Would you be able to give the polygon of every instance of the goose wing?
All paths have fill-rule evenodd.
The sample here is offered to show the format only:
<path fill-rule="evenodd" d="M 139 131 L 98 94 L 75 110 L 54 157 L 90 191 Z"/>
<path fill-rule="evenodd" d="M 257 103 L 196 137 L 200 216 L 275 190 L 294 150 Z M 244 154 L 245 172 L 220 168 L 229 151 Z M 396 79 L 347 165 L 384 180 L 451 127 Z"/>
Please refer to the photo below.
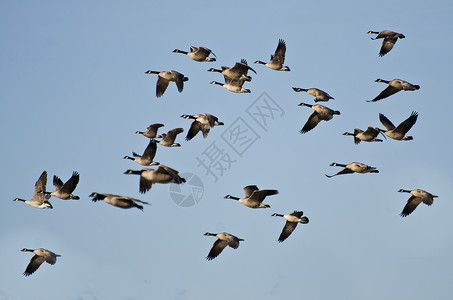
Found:
<path fill-rule="evenodd" d="M 311 130 L 316 127 L 318 123 L 322 120 L 323 120 L 322 116 L 318 113 L 317 112 L 313 112 L 310 116 L 307 121 L 303 127 L 300 131 L 300 133 L 305 133 Z"/>
<path fill-rule="evenodd" d="M 292 213 L 289 214 L 296 217 L 298 218 L 301 218 L 303 215 L 303 211 L 295 211 Z"/>
<path fill-rule="evenodd" d="M 212 51 L 209 49 L 205 47 L 200 47 L 196 50 L 197 54 L 204 56 L 205 58 L 209 56 L 209 55 Z"/>
<path fill-rule="evenodd" d="M 192 122 L 192 123 L 185 139 L 188 141 L 195 137 L 202 128 L 202 124 L 196 120 Z M 205 135 L 204 131 L 203 134 L 204 135 Z M 209 130 L 208 131 L 209 133 Z"/>
<path fill-rule="evenodd" d="M 45 171 L 44 170 L 35 184 L 34 197 L 38 195 L 43 194 L 46 192 L 47 176 L 47 172 Z"/>
<path fill-rule="evenodd" d="M 382 44 L 379 54 L 381 57 L 388 53 L 393 47 L 395 44 L 397 40 L 397 37 L 393 36 L 386 36 L 383 41 Z"/>
<path fill-rule="evenodd" d="M 64 184 L 60 178 L 58 176 L 54 175 L 53 180 L 53 184 L 56 189 L 56 190 L 60 190 Z"/>
<path fill-rule="evenodd" d="M 217 257 L 223 250 L 228 244 L 228 241 L 224 240 L 217 239 L 214 243 L 207 257 L 206 258 L 207 260 L 211 260 Z"/>
<path fill-rule="evenodd" d="M 319 89 L 315 89 L 315 95 L 316 101 L 328 101 L 330 99 L 335 99 L 332 97 L 327 93 Z"/>
<path fill-rule="evenodd" d="M 148 145 L 145 149 L 143 153 L 142 157 L 149 158 L 152 162 L 156 154 L 157 148 L 156 141 L 152 139 L 150 139 L 150 141 Z"/>
<path fill-rule="evenodd" d="M 372 100 L 368 101 L 371 102 L 375 102 L 388 97 L 400 91 L 401 89 L 395 87 L 390 85 L 388 85 L 381 93 Z"/>
<path fill-rule="evenodd" d="M 420 87 L 418 85 L 414 85 L 410 83 L 403 80 L 400 80 L 400 84 L 401 84 L 403 90 L 414 91 L 414 90 L 418 90 Z"/>
<path fill-rule="evenodd" d="M 158 129 L 159 128 L 164 126 L 164 124 L 156 123 L 154 124 L 152 124 L 147 127 L 147 132 L 150 137 L 156 137 Z"/>
<path fill-rule="evenodd" d="M 150 190 L 152 187 L 153 181 L 146 179 L 141 173 L 140 177 L 139 186 L 139 192 L 143 194 Z M 152 170 L 150 169 L 144 169 L 147 170 Z M 144 171 L 143 169 L 142 172 Z M 154 169 L 153 171 L 155 172 Z M 156 170 L 157 172 L 157 169 Z"/>
<path fill-rule="evenodd" d="M 238 248 L 240 243 L 240 239 L 237 237 L 233 235 L 229 234 L 228 235 L 228 240 L 227 238 L 228 244 L 231 248 L 236 249 Z"/>
<path fill-rule="evenodd" d="M 160 97 L 163 95 L 167 88 L 169 84 L 169 80 L 166 79 L 160 76 L 158 76 L 156 87 L 156 97 Z"/>
<path fill-rule="evenodd" d="M 43 256 L 39 256 L 35 254 L 31 259 L 24 273 L 23 274 L 24 276 L 28 276 L 34 273 L 45 260 L 46 262 L 46 258 Z"/>
<path fill-rule="evenodd" d="M 118 199 L 121 200 L 133 202 L 138 202 L 144 204 L 150 205 L 149 203 L 141 200 L 130 197 L 124 196 L 119 196 Z"/>
<path fill-rule="evenodd" d="M 60 188 L 60 192 L 70 194 L 74 191 L 79 181 L 79 173 L 74 171 L 70 179 L 64 183 L 62 187 Z M 55 184 L 55 179 L 60 179 L 56 176 L 54 176 L 54 185 L 57 189 L 58 190 L 57 186 Z"/>
<path fill-rule="evenodd" d="M 285 59 L 286 48 L 286 44 L 284 40 L 283 39 L 279 39 L 279 42 L 276 50 L 274 54 L 274 55 L 271 56 L 271 62 L 274 63 L 279 64 L 283 64 Z"/>
<path fill-rule="evenodd" d="M 250 185 L 248 186 L 247 186 L 243 188 L 245 196 L 245 198 L 249 198 L 251 196 L 254 191 L 259 190 L 259 188 L 255 185 Z"/>
<path fill-rule="evenodd" d="M 231 68 L 229 69 L 233 72 L 235 72 L 246 75 L 248 72 L 248 70 L 250 70 L 254 72 L 256 75 L 256 71 L 248 65 L 246 60 L 245 59 L 241 59 L 241 62 L 236 62 L 234 66 Z"/>
<path fill-rule="evenodd" d="M 324 175 L 327 176 L 329 178 L 339 175 L 344 174 L 350 174 L 355 172 L 353 171 L 352 170 L 348 168 L 345 168 L 343 169 L 337 173 L 333 175 L 330 175 L 330 176 L 326 174 Z"/>
<path fill-rule="evenodd" d="M 182 92 L 183 90 L 183 81 L 184 75 L 176 71 L 172 70 L 171 73 L 172 74 L 177 87 L 179 92 Z"/>
<path fill-rule="evenodd" d="M 179 174 L 179 172 L 165 165 L 161 165 L 154 171 L 157 173 L 165 174 L 169 175 L 174 179 L 176 183 L 181 183 L 185 182 L 185 179 L 180 177 L 178 174 Z"/>
<path fill-rule="evenodd" d="M 370 126 L 363 132 L 364 135 L 368 135 L 376 137 L 379 133 L 379 130 L 376 129 Z"/>
<path fill-rule="evenodd" d="M 185 130 L 182 129 L 184 128 L 174 128 L 176 129 L 169 130 L 167 133 L 167 134 L 164 139 L 169 142 L 173 143 L 175 140 L 177 135 Z"/>
<path fill-rule="evenodd" d="M 401 123 L 395 128 L 395 132 L 401 133 L 402 134 L 406 134 L 416 122 L 418 115 L 418 113 L 414 111 L 409 115 L 411 116 Z"/>
<path fill-rule="evenodd" d="M 211 114 L 207 113 L 205 113 L 205 115 L 208 121 L 210 127 L 213 127 L 214 126 L 217 121 L 218 123 L 218 118 L 215 116 Z"/>
<path fill-rule="evenodd" d="M 408 200 L 400 215 L 403 217 L 405 217 L 412 213 L 421 202 L 423 200 L 419 197 L 411 196 Z"/>
<path fill-rule="evenodd" d="M 382 114 L 380 112 L 379 117 L 380 121 L 387 130 L 390 131 L 394 129 L 395 129 L 395 127 L 391 121 L 386 117 Z"/>
<path fill-rule="evenodd" d="M 278 190 L 254 190 L 249 198 L 250 200 L 257 201 L 261 203 L 266 197 L 267 196 L 278 194 Z"/>
<path fill-rule="evenodd" d="M 285 225 L 283 228 L 278 240 L 280 243 L 287 239 L 295 229 L 297 225 L 297 222 L 292 222 L 286 221 Z"/>

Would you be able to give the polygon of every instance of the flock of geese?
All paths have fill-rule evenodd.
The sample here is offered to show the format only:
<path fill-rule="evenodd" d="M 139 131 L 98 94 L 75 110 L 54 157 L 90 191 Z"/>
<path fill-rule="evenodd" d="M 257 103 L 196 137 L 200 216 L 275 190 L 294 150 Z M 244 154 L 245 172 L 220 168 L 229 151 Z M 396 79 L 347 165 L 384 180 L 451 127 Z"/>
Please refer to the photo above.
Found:
<path fill-rule="evenodd" d="M 132 156 L 123 157 L 144 166 L 158 166 L 154 169 L 144 168 L 137 170 L 128 169 L 124 174 L 139 175 L 139 192 L 143 194 L 149 191 L 153 184 L 161 184 L 170 183 L 181 184 L 186 181 L 176 170 L 155 161 L 158 144 L 165 147 L 180 147 L 180 144 L 175 142 L 178 135 L 183 132 L 184 128 L 175 128 L 159 135 L 158 130 L 165 124 L 156 123 L 150 125 L 146 131 L 135 131 L 150 140 L 142 155 L 132 152 Z M 80 197 L 73 195 L 79 181 L 79 174 L 75 171 L 65 183 L 55 174 L 52 181 L 56 191 L 46 192 L 47 172 L 43 171 L 36 183 L 32 200 L 17 198 L 13 201 L 21 201 L 34 207 L 44 209 L 52 209 L 53 207 L 49 200 L 52 196 L 65 200 L 79 200 Z M 354 143 L 367 142 L 382 142 L 378 135 L 401 141 L 411 141 L 414 137 L 405 135 L 417 121 L 418 113 L 414 111 L 410 116 L 396 127 L 387 117 L 380 113 L 379 119 L 385 129 L 369 126 L 365 131 L 355 128 L 353 133 L 346 132 L 342 135 L 354 136 Z M 328 101 L 335 98 L 319 88 L 292 88 L 296 92 L 305 92 L 313 96 L 315 104 L 300 103 L 299 106 L 310 107 L 313 111 L 300 131 L 304 134 L 312 130 L 322 121 L 328 121 L 341 112 L 316 103 Z M 244 83 L 252 81 L 252 77 L 248 75 L 248 71 L 257 72 L 242 59 L 232 67 L 223 66 L 219 69 L 211 68 L 207 71 L 221 73 L 224 77 L 224 83 L 212 81 L 211 84 L 220 85 L 232 93 L 250 93 L 249 89 L 243 88 Z M 255 185 L 250 185 L 243 188 L 244 198 L 228 195 L 223 198 L 237 200 L 240 204 L 254 209 L 271 207 L 263 202 L 266 197 L 278 194 L 278 190 L 268 189 L 261 190 Z M 191 141 L 200 131 L 206 139 L 212 127 L 224 125 L 216 116 L 206 113 L 191 115 L 185 114 L 180 117 L 193 121 L 184 140 Z M 184 84 L 189 78 L 174 70 L 160 72 L 149 70 L 145 74 L 157 74 L 156 97 L 162 97 L 171 82 L 174 82 L 179 92 L 183 92 Z M 102 201 L 123 209 L 136 208 L 143 211 L 143 205 L 149 205 L 149 203 L 131 197 L 94 192 L 89 195 L 93 202 Z M 206 232 L 205 236 L 213 236 L 217 238 L 205 259 L 210 260 L 215 258 L 228 246 L 236 250 L 243 239 L 226 232 L 216 233 Z M 398 191 L 412 194 L 400 214 L 403 218 L 412 213 L 421 202 L 432 206 L 435 195 L 420 189 L 409 190 L 402 189 Z M 29 249 L 25 248 L 20 251 L 35 253 L 23 274 L 28 276 L 34 273 L 44 261 L 55 265 L 58 255 L 46 249 Z M 309 220 L 302 211 L 297 210 L 287 214 L 272 214 L 272 216 L 285 218 L 286 222 L 277 242 L 284 242 L 295 229 L 298 223 L 307 224 Z M 375 102 L 388 97 L 400 91 L 414 91 L 419 89 L 420 85 L 414 85 L 400 79 L 387 80 L 377 79 L 376 82 L 383 82 L 388 85 L 382 92 L 369 102 Z M 269 62 L 255 61 L 256 64 L 262 64 L 273 70 L 280 71 L 291 71 L 285 64 L 286 42 L 280 38 L 276 49 Z M 377 32 L 369 30 L 368 34 L 377 34 L 376 39 L 384 39 L 378 56 L 384 56 L 392 49 L 398 39 L 406 38 L 403 34 L 387 30 Z M 325 175 L 329 178 L 340 175 L 355 173 L 380 173 L 376 168 L 359 162 L 352 162 L 348 164 L 333 163 L 329 166 L 343 167 L 342 170 L 333 175 Z M 177 49 L 173 53 L 181 53 L 198 62 L 216 62 L 216 55 L 208 48 L 191 46 L 188 52 Z"/>

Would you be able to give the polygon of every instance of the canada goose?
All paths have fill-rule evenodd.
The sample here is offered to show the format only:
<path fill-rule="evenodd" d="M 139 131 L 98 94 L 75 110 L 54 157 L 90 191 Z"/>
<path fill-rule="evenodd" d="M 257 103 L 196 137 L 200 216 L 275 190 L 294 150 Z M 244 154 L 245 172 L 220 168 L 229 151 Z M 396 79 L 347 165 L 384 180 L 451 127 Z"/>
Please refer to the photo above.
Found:
<path fill-rule="evenodd" d="M 284 40 L 279 38 L 279 42 L 276 50 L 273 56 L 272 54 L 271 57 L 270 62 L 266 63 L 258 60 L 254 62 L 256 63 L 265 65 L 271 69 L 281 71 L 290 71 L 290 68 L 287 66 L 283 66 L 285 59 L 286 48 L 286 44 Z"/>
<path fill-rule="evenodd" d="M 140 131 L 136 131 L 136 134 L 141 134 L 145 136 L 146 137 L 151 138 L 155 138 L 157 137 L 157 133 L 158 129 L 159 128 L 164 126 L 164 124 L 156 123 L 157 124 L 152 124 L 147 127 L 147 131 L 144 132 Z"/>
<path fill-rule="evenodd" d="M 176 129 L 169 130 L 166 134 L 162 134 L 156 138 L 162 138 L 162 140 L 158 141 L 158 143 L 164 146 L 169 147 L 178 147 L 182 146 L 178 143 L 175 143 L 175 140 L 178 134 L 184 131 L 183 128 L 174 128 Z"/>
<path fill-rule="evenodd" d="M 372 40 L 384 38 L 380 51 L 379 56 L 381 57 L 388 53 L 393 47 L 399 37 L 401 39 L 406 37 L 402 34 L 387 30 L 384 30 L 379 32 L 373 31 L 369 31 L 366 33 L 371 34 L 376 34 L 378 35 L 374 38 L 375 39 L 371 38 Z"/>
<path fill-rule="evenodd" d="M 179 172 L 167 166 L 160 164 L 157 169 L 152 169 L 144 168 L 138 171 L 134 170 L 128 170 L 123 173 L 126 174 L 131 174 L 140 175 L 139 189 L 140 193 L 145 193 L 151 189 L 153 183 L 172 183 L 181 184 L 187 181 L 178 175 Z"/>
<path fill-rule="evenodd" d="M 46 249 L 41 248 L 35 249 L 30 249 L 24 248 L 20 251 L 27 252 L 32 252 L 35 254 L 34 255 L 31 259 L 24 273 L 22 274 L 25 276 L 29 276 L 35 272 L 40 266 L 43 262 L 46 262 L 52 265 L 56 264 L 57 257 L 61 257 L 61 255 L 56 254 Z"/>
<path fill-rule="evenodd" d="M 159 165 L 159 163 L 154 161 L 153 160 L 156 154 L 157 147 L 156 143 L 158 142 L 154 139 L 150 139 L 150 141 L 148 145 L 141 156 L 135 152 L 131 152 L 134 157 L 125 156 L 122 158 L 132 160 L 142 165 L 149 166 L 155 165 Z"/>
<path fill-rule="evenodd" d="M 243 188 L 245 194 L 245 198 L 239 198 L 229 195 L 228 195 L 223 198 L 237 200 L 244 205 L 251 208 L 269 208 L 270 206 L 262 203 L 264 199 L 268 196 L 278 194 L 278 190 L 259 190 L 257 186 L 255 185 L 251 185 Z"/>
<path fill-rule="evenodd" d="M 218 238 L 217 239 L 214 243 L 207 257 L 206 258 L 207 260 L 211 260 L 217 257 L 223 250 L 227 245 L 236 250 L 239 246 L 239 242 L 244 240 L 237 237 L 231 234 L 225 232 L 219 233 L 218 234 L 206 232 L 204 235 L 207 236 L 215 236 Z"/>
<path fill-rule="evenodd" d="M 156 86 L 156 97 L 160 97 L 163 95 L 167 88 L 170 82 L 171 81 L 175 82 L 179 92 L 183 92 L 183 82 L 188 80 L 189 79 L 182 74 L 178 72 L 173 70 L 171 71 L 163 71 L 161 72 L 148 70 L 144 73 L 147 74 L 158 74 L 158 78 Z"/>
<path fill-rule="evenodd" d="M 195 61 L 202 62 L 209 62 L 216 61 L 216 58 L 210 58 L 209 56 L 211 53 L 216 57 L 216 55 L 209 49 L 205 47 L 199 46 L 198 48 L 193 46 L 190 46 L 190 52 L 182 51 L 183 50 L 176 49 L 172 52 L 176 53 L 180 53 L 185 54 L 190 58 Z"/>
<path fill-rule="evenodd" d="M 345 168 L 335 174 L 330 176 L 326 174 L 324 175 L 329 178 L 333 177 L 337 175 L 345 174 L 358 173 L 379 173 L 379 171 L 374 167 L 369 166 L 362 163 L 354 162 L 352 162 L 347 165 L 343 164 L 335 163 L 330 164 L 330 166 L 337 166 Z"/>
<path fill-rule="evenodd" d="M 312 105 L 304 103 L 301 103 L 297 106 L 307 106 L 313 109 L 314 111 L 310 116 L 307 121 L 303 127 L 300 131 L 300 133 L 305 133 L 311 130 L 316 127 L 319 122 L 323 120 L 326 121 L 333 119 L 333 115 L 340 115 L 340 112 L 338 111 L 331 110 L 331 109 L 319 104 Z"/>
<path fill-rule="evenodd" d="M 211 127 L 222 125 L 224 125 L 224 123 L 218 121 L 218 118 L 208 113 L 205 113 L 205 115 L 201 114 L 191 115 L 187 115 L 185 114 L 181 116 L 182 118 L 189 119 L 194 119 L 194 121 L 193 121 L 186 137 L 186 141 L 190 140 L 197 135 L 199 131 L 202 131 L 204 139 L 208 136 Z"/>
<path fill-rule="evenodd" d="M 246 89 L 242 88 L 243 84 L 244 84 L 245 80 L 241 79 L 232 79 L 226 76 L 224 76 L 225 82 L 225 84 L 215 81 L 212 81 L 211 84 L 214 84 L 222 86 L 226 89 L 232 92 L 237 93 L 250 93 L 252 92 L 248 89 Z"/>
<path fill-rule="evenodd" d="M 410 116 L 404 121 L 399 124 L 396 128 L 390 120 L 382 114 L 380 112 L 379 117 L 380 121 L 387 130 L 379 129 L 381 131 L 387 136 L 393 139 L 398 140 L 411 140 L 414 138 L 411 136 L 406 136 L 406 134 L 416 122 L 418 116 L 417 112 L 413 111 Z"/>
<path fill-rule="evenodd" d="M 300 223 L 304 224 L 309 223 L 309 219 L 306 217 L 302 217 L 304 212 L 300 211 L 295 211 L 292 213 L 283 215 L 275 213 L 271 215 L 273 216 L 277 216 L 282 217 L 286 220 L 286 222 L 282 231 L 279 237 L 278 242 L 282 242 L 290 236 L 291 234 L 295 229 L 298 223 Z"/>
<path fill-rule="evenodd" d="M 247 76 L 248 70 L 249 70 L 253 71 L 256 75 L 256 71 L 248 65 L 246 60 L 241 58 L 241 62 L 236 62 L 234 66 L 230 68 L 223 66 L 222 65 L 222 70 L 211 68 L 207 71 L 212 72 L 218 72 L 229 78 L 234 79 L 241 79 L 247 81 L 251 81 L 251 77 Z"/>
<path fill-rule="evenodd" d="M 361 141 L 370 142 L 380 142 L 384 141 L 376 138 L 379 133 L 383 134 L 379 129 L 379 128 L 369 126 L 364 132 L 363 130 L 356 128 L 354 129 L 354 133 L 345 132 L 343 135 L 350 136 L 354 136 L 354 143 L 358 145 Z"/>
<path fill-rule="evenodd" d="M 388 97 L 402 90 L 409 91 L 419 90 L 421 86 L 417 85 L 414 85 L 403 80 L 399 79 L 394 79 L 390 81 L 388 81 L 381 79 L 376 79 L 375 82 L 383 82 L 388 84 L 388 86 L 377 96 L 372 100 L 368 100 L 367 102 L 375 102 Z"/>
<path fill-rule="evenodd" d="M 147 202 L 145 202 L 134 198 L 123 196 L 116 195 L 112 194 L 102 194 L 94 192 L 89 195 L 89 197 L 93 197 L 92 201 L 95 202 L 102 200 L 109 204 L 120 208 L 127 209 L 134 207 L 135 207 L 143 211 L 143 206 L 142 206 L 136 203 L 138 202 L 144 204 L 151 205 Z"/>
<path fill-rule="evenodd" d="M 311 95 L 315 97 L 315 102 L 324 101 L 324 102 L 329 100 L 330 99 L 335 99 L 332 97 L 327 93 L 321 90 L 316 88 L 312 88 L 306 89 L 293 87 L 293 90 L 296 92 L 306 92 Z"/>
<path fill-rule="evenodd" d="M 400 216 L 405 217 L 412 213 L 421 202 L 425 203 L 426 205 L 431 206 L 433 203 L 434 198 L 439 197 L 430 193 L 420 189 L 408 190 L 401 189 L 397 192 L 403 192 L 410 193 L 411 195 L 401 213 Z"/>
<path fill-rule="evenodd" d="M 52 209 L 53 207 L 49 201 L 47 200 L 51 197 L 48 195 L 46 195 L 47 173 L 48 172 L 44 171 L 43 172 L 37 181 L 35 185 L 34 194 L 32 199 L 30 200 L 26 200 L 19 198 L 15 198 L 14 201 L 21 201 L 26 203 L 34 207 L 44 209 Z"/>
<path fill-rule="evenodd" d="M 57 197 L 64 200 L 72 199 L 74 200 L 78 200 L 81 198 L 80 197 L 73 195 L 72 194 L 72 193 L 75 189 L 79 181 L 79 173 L 74 171 L 70 179 L 63 184 L 63 183 L 60 178 L 55 175 L 54 174 L 53 180 L 53 184 L 56 190 L 53 192 L 46 192 L 47 195 L 49 195 Z"/>

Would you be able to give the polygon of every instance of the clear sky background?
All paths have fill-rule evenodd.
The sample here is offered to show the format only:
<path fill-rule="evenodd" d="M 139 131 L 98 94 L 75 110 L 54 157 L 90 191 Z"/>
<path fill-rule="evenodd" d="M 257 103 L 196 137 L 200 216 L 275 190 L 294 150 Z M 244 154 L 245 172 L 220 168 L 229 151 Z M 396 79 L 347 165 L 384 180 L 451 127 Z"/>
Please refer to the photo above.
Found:
<path fill-rule="evenodd" d="M 451 299 L 453 236 L 452 172 L 451 111 L 453 5 L 451 1 L 287 1 L 277 2 L 149 1 L 2 1 L 0 5 L 1 65 L 0 81 L 2 146 L 0 151 L 2 164 L 0 230 L 2 266 L 0 270 L 0 299 L 281 299 L 289 297 L 314 300 L 341 299 Z M 147 194 L 138 193 L 139 177 L 122 174 L 126 169 L 140 169 L 141 165 L 121 158 L 133 151 L 141 153 L 149 141 L 134 132 L 154 123 L 165 123 L 162 132 L 181 126 L 187 131 L 191 123 L 179 115 L 207 112 L 216 115 L 226 126 L 213 128 L 207 140 L 198 136 L 188 143 L 179 135 L 180 148 L 159 147 L 155 160 L 183 172 L 197 175 L 204 184 L 204 194 L 197 205 L 183 208 L 172 201 L 169 185 L 155 185 Z M 17 197 L 31 199 L 35 183 L 44 169 L 49 173 L 47 189 L 53 192 L 52 175 L 56 175 L 65 181 L 77 170 L 81 180 L 75 192 L 82 199 L 68 202 L 52 197 L 53 210 L 41 210 L 12 200 Z M 341 135 L 344 131 L 381 125 L 377 114 L 382 113 L 397 125 L 414 111 L 420 116 L 409 133 L 415 140 L 353 144 L 353 138 Z M 303 135 L 299 132 L 313 110 L 296 106 L 301 102 L 314 104 L 312 95 L 293 92 L 292 87 L 320 87 L 336 99 L 324 104 L 342 113 Z M 220 74 L 207 72 L 210 67 L 230 66 L 244 57 L 258 73 L 244 87 L 253 91 L 249 94 L 235 94 L 209 82 L 224 80 Z M 196 161 L 213 142 L 235 161 L 215 181 Z M 240 116 L 260 137 L 238 156 L 222 137 Z M 278 189 L 280 193 L 265 200 L 272 208 L 254 210 L 222 197 L 228 194 L 243 197 L 242 187 L 254 184 L 263 189 Z M 156 75 L 143 74 L 147 70 L 177 70 L 190 78 L 180 95 L 172 82 L 162 98 L 155 98 Z M 127 195 L 152 203 L 142 211 L 118 209 L 103 202 L 93 203 L 88 195 L 93 192 Z M 400 189 L 421 188 L 439 196 L 431 207 L 422 204 L 406 219 L 398 216 L 410 195 L 396 192 Z M 205 232 L 230 232 L 245 240 L 237 250 L 227 248 L 213 261 L 204 260 L 216 238 L 203 236 Z M 29 278 L 22 275 L 32 255 L 19 250 L 43 247 L 62 255 L 54 266 L 44 264 Z M 282 110 L 262 127 L 247 113 L 264 91 Z M 421 86 L 419 91 L 399 93 L 376 103 L 366 103 L 387 86 L 373 81 L 378 78 L 389 80 L 399 78 Z M 300 226 L 282 245 L 277 240 L 285 221 L 270 214 L 287 213 L 302 209 L 311 222 Z M 400 32 L 405 35 L 385 57 L 378 57 L 381 40 L 372 41 L 366 31 L 386 29 Z M 286 62 L 291 72 L 278 72 L 252 62 L 269 59 L 281 37 L 287 44 Z M 356 160 L 379 168 L 380 174 L 356 174 L 325 178 L 341 169 L 328 166 L 331 162 L 348 163 Z M 217 63 L 200 63 L 172 52 L 175 48 L 186 50 L 191 45 L 209 47 L 217 56 Z M 190 194 L 191 185 L 181 186 L 183 195 Z"/>

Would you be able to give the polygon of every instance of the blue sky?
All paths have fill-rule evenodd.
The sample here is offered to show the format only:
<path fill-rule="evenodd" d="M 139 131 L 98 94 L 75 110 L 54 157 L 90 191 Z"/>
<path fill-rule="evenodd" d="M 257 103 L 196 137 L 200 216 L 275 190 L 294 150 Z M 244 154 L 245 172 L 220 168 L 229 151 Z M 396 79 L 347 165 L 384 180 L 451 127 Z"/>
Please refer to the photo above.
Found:
<path fill-rule="evenodd" d="M 334 299 L 451 299 L 453 224 L 451 216 L 452 144 L 449 135 L 452 106 L 448 89 L 452 84 L 451 35 L 453 7 L 450 1 L 383 1 L 371 5 L 358 1 L 288 1 L 277 4 L 253 1 L 207 2 L 95 1 L 62 2 L 58 1 L 3 1 L 0 5 L 2 71 L 0 79 L 2 144 L 2 207 L 0 211 L 0 254 L 4 258 L 0 274 L 0 299 L 281 299 L 292 296 L 315 300 Z M 188 143 L 179 135 L 180 148 L 159 148 L 155 159 L 183 173 L 197 175 L 204 185 L 203 196 L 195 206 L 181 207 L 172 202 L 170 185 L 156 185 L 146 194 L 138 193 L 138 177 L 123 175 L 123 171 L 142 167 L 122 156 L 143 151 L 149 141 L 133 132 L 145 129 L 150 123 L 163 123 L 162 132 L 181 126 L 187 131 L 191 123 L 179 116 L 206 112 L 216 115 L 226 126 L 213 128 L 206 140 L 198 136 Z M 31 199 L 35 182 L 44 169 L 49 173 L 47 189 L 51 191 L 53 174 L 65 181 L 77 170 L 81 180 L 75 192 L 82 199 L 68 202 L 52 197 L 53 210 L 40 210 L 12 200 L 17 197 Z M 379 124 L 378 113 L 382 113 L 395 123 L 403 121 L 415 110 L 420 116 L 409 133 L 415 140 L 355 144 L 341 133 Z M 293 92 L 292 87 L 323 89 L 335 98 L 325 105 L 342 113 L 302 136 L 299 132 L 312 110 L 297 106 L 300 102 L 313 103 L 311 95 Z M 212 67 L 231 66 L 244 57 L 257 72 L 246 86 L 251 94 L 234 94 L 209 82 L 223 80 L 222 75 L 205 71 Z M 244 185 L 254 185 L 264 189 L 278 189 L 280 193 L 265 200 L 272 208 L 254 210 L 222 197 L 228 194 L 242 197 Z M 234 161 L 215 181 L 197 161 L 213 143 Z M 190 78 L 181 94 L 172 83 L 162 98 L 155 98 L 156 75 L 145 75 L 146 70 L 177 70 Z M 93 192 L 126 195 L 152 203 L 143 210 L 121 210 L 102 202 L 95 203 L 87 196 Z M 62 255 L 54 266 L 46 264 L 30 277 L 21 276 L 32 254 L 18 251 L 23 248 L 46 248 Z M 400 189 L 421 188 L 439 196 L 431 207 L 422 204 L 406 219 L 398 216 L 410 195 L 396 192 Z M 237 250 L 227 248 L 213 261 L 204 260 L 215 239 L 202 235 L 206 232 L 229 232 L 245 240 Z M 421 86 L 420 91 L 399 93 L 376 103 L 366 103 L 386 87 L 373 81 L 378 78 L 390 80 L 396 77 Z M 228 127 L 243 121 L 255 132 L 255 142 L 238 154 L 227 142 Z M 302 209 L 311 223 L 301 224 L 283 244 L 276 242 L 285 222 L 271 213 L 287 213 Z M 381 40 L 372 41 L 366 31 L 390 29 L 405 35 L 385 57 L 378 57 Z M 281 37 L 287 44 L 286 62 L 291 72 L 277 72 L 252 62 L 269 59 Z M 340 171 L 329 163 L 348 163 L 356 160 L 379 168 L 380 174 L 351 174 L 328 179 L 324 175 Z M 209 47 L 217 56 L 217 63 L 199 63 L 172 51 L 176 48 L 185 50 L 191 45 Z M 265 100 L 278 105 L 279 111 L 262 126 L 249 115 Z M 182 195 L 191 193 L 191 185 L 180 186 Z"/>

